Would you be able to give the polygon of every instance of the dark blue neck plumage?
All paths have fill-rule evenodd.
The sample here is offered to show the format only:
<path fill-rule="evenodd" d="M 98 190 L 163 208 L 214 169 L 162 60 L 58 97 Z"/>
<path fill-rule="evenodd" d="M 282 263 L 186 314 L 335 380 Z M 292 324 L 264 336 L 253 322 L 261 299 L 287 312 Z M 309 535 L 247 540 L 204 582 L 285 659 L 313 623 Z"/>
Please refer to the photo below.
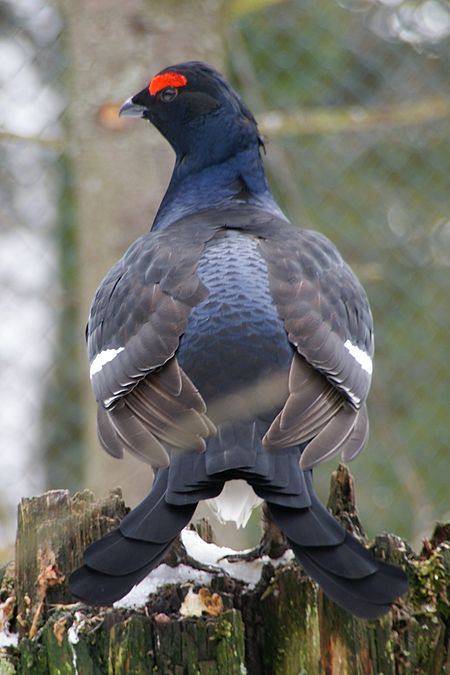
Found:
<path fill-rule="evenodd" d="M 198 156 L 190 157 L 177 157 L 170 183 L 153 223 L 152 230 L 164 228 L 180 218 L 204 209 L 213 208 L 223 209 L 236 204 L 249 204 L 282 215 L 269 189 L 263 167 L 257 142 L 217 163 L 200 166 Z"/>

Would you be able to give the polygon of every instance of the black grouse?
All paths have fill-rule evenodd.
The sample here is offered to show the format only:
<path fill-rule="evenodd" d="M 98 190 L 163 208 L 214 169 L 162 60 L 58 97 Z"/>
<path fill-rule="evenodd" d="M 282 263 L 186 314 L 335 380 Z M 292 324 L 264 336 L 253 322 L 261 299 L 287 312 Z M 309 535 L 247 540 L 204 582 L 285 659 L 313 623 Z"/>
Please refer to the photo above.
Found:
<path fill-rule="evenodd" d="M 245 521 L 252 508 L 263 500 L 267 514 L 282 531 L 302 567 L 339 606 L 360 617 L 375 618 L 389 610 L 391 603 L 408 589 L 402 570 L 376 559 L 329 514 L 314 493 L 311 468 L 337 454 L 350 461 L 364 448 L 368 433 L 366 402 L 372 375 L 373 337 L 371 312 L 364 289 L 331 242 L 320 233 L 291 226 L 269 191 L 261 159 L 262 142 L 254 117 L 221 75 L 203 62 L 188 62 L 163 69 L 143 90 L 125 102 L 119 114 L 149 120 L 171 144 L 177 156 L 172 177 L 150 231 L 136 241 L 101 282 L 92 304 L 87 329 L 91 381 L 98 405 L 98 437 L 106 451 L 119 459 L 126 450 L 153 467 L 156 477 L 149 495 L 123 519 L 119 527 L 86 549 L 83 566 L 71 575 L 70 587 L 74 595 L 94 604 L 107 605 L 122 597 L 162 560 L 179 532 L 189 523 L 200 500 L 213 500 L 221 517 Z"/>

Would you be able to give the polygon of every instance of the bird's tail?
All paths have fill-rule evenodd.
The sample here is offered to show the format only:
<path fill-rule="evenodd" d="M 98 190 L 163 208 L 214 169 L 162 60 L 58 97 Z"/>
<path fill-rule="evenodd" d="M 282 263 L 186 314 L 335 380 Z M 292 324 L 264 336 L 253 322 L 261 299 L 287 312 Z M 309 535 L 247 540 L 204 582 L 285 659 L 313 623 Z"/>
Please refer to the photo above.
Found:
<path fill-rule="evenodd" d="M 325 593 L 337 604 L 354 615 L 368 619 L 374 619 L 389 611 L 393 601 L 407 591 L 408 586 L 406 576 L 400 568 L 377 559 L 337 522 L 319 501 L 313 490 L 311 472 L 305 472 L 306 483 L 311 499 L 311 506 L 303 509 L 291 509 L 268 502 L 267 504 L 274 521 L 285 534 L 296 557 L 308 575 L 317 582 Z"/>
<path fill-rule="evenodd" d="M 86 602 L 97 605 L 110 605 L 125 595 L 153 569 L 160 563 L 178 534 L 188 523 L 192 517 L 197 503 L 185 504 L 180 506 L 167 503 L 165 498 L 167 486 L 168 470 L 159 470 L 150 494 L 122 520 L 120 526 L 87 548 L 84 555 L 84 565 L 75 571 L 70 577 L 69 588 L 74 595 Z"/>

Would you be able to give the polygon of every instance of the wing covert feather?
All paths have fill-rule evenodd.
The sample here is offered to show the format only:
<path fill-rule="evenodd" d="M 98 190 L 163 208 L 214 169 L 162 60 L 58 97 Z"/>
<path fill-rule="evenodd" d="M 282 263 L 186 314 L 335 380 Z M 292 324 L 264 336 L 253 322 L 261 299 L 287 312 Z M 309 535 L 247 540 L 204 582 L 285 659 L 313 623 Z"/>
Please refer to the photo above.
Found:
<path fill-rule="evenodd" d="M 91 381 L 98 404 L 98 436 L 103 447 L 114 457 L 122 457 L 124 448 L 154 467 L 164 467 L 169 460 L 164 444 L 168 447 L 204 450 L 206 438 L 216 430 L 206 415 L 206 406 L 200 394 L 174 358 L 181 336 L 185 330 L 192 307 L 206 297 L 207 291 L 197 273 L 198 262 L 206 242 L 215 235 L 215 230 L 202 221 L 194 229 L 191 224 L 181 221 L 170 230 L 148 234 L 136 241 L 103 280 L 92 303 L 87 330 L 88 353 L 91 365 Z"/>
<path fill-rule="evenodd" d="M 100 406 L 98 430 L 101 443 L 114 456 L 120 456 L 125 448 L 156 466 L 162 466 L 168 461 L 165 447 L 205 449 L 205 439 L 217 431 L 208 416 L 202 396 L 176 362 L 175 355 L 192 308 L 208 295 L 197 272 L 198 261 L 206 244 L 222 228 L 240 229 L 241 211 L 231 211 L 224 215 L 224 222 L 212 227 L 208 216 L 182 219 L 167 231 L 152 233 L 135 242 L 105 278 L 93 302 L 87 332 L 93 389 Z M 303 455 L 302 468 L 309 468 L 340 451 L 350 460 L 365 446 L 368 425 L 365 401 L 370 385 L 373 348 L 372 319 L 366 296 L 358 280 L 328 239 L 316 232 L 295 229 L 282 219 L 268 215 L 265 220 L 256 208 L 241 228 L 257 238 L 262 256 L 266 263 L 272 296 L 290 341 L 298 349 L 290 368 L 289 393 L 285 403 L 263 439 L 264 445 L 273 449 L 309 442 Z"/>
<path fill-rule="evenodd" d="M 372 318 L 366 295 L 359 281 L 328 239 L 316 232 L 299 229 L 295 235 L 260 239 L 261 253 L 267 264 L 272 295 L 280 316 L 284 321 L 289 339 L 306 361 L 319 371 L 335 386 L 354 409 L 358 410 L 366 399 L 371 381 L 373 346 Z"/>

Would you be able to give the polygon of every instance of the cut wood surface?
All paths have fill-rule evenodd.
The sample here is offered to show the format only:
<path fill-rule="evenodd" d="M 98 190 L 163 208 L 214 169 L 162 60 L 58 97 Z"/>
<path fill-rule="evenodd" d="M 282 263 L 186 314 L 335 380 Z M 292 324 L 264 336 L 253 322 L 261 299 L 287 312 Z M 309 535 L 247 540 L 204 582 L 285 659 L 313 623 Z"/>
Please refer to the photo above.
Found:
<path fill-rule="evenodd" d="M 97 502 L 89 491 L 72 496 L 60 489 L 20 502 L 15 565 L 0 570 L 0 674 L 52 674 L 107 675 L 156 673 L 169 674 L 242 674 L 259 675 L 374 674 L 435 674 L 449 672 L 449 635 L 450 525 L 439 524 L 419 555 L 396 535 L 380 534 L 372 544 L 377 555 L 404 567 L 410 580 L 410 593 L 393 607 L 392 611 L 380 620 L 369 622 L 352 617 L 328 600 L 287 555 L 281 564 L 267 559 L 255 563 L 262 571 L 256 584 L 249 584 L 218 567 L 203 574 L 185 568 L 180 582 L 180 566 L 169 568 L 166 583 L 137 607 L 94 608 L 72 600 L 67 590 L 68 574 L 80 563 L 85 546 L 110 529 L 127 513 L 119 489 Z M 353 480 L 343 465 L 333 474 L 328 508 L 359 538 L 366 540 L 355 508 Z"/>

